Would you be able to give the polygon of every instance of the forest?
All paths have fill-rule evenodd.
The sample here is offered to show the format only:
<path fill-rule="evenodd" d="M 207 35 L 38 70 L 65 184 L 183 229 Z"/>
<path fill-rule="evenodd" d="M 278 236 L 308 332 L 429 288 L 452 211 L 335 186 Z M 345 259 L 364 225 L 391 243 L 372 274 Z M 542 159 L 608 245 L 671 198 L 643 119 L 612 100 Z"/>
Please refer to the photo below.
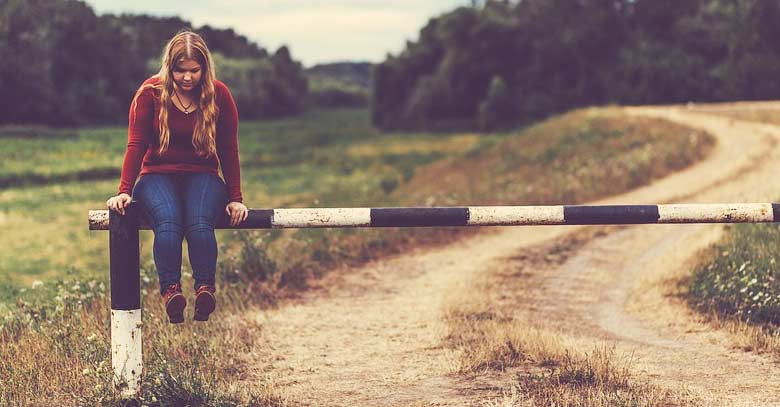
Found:
<path fill-rule="evenodd" d="M 271 53 L 230 29 L 216 29 L 209 26 L 195 27 L 188 21 L 174 17 L 163 18 L 140 15 L 96 15 L 93 9 L 82 1 L 20 0 L 0 0 L 0 87 L 3 96 L 0 100 L 0 124 L 41 124 L 53 126 L 78 126 L 90 124 L 116 124 L 126 120 L 129 103 L 137 87 L 149 76 L 159 70 L 160 56 L 167 41 L 180 29 L 190 28 L 202 35 L 214 55 L 218 78 L 229 85 L 243 118 L 273 118 L 299 113 L 303 108 L 308 88 L 303 68 L 285 45 Z"/>
<path fill-rule="evenodd" d="M 432 19 L 420 30 L 418 40 L 408 43 L 402 52 L 390 56 L 373 70 L 372 122 L 383 129 L 454 129 L 473 128 L 485 130 L 522 125 L 550 115 L 583 106 L 617 104 L 649 104 L 776 99 L 780 93 L 780 82 L 776 79 L 780 66 L 780 2 L 773 0 L 525 0 L 521 1 L 488 1 L 457 9 Z"/>
<path fill-rule="evenodd" d="M 182 18 L 139 15 L 96 15 L 89 5 L 77 0 L 0 0 L 0 85 L 4 97 L 0 101 L 0 124 L 40 124 L 54 126 L 74 126 L 123 123 L 128 103 L 138 85 L 159 68 L 159 57 L 166 41 L 177 31 L 188 26 L 203 35 L 215 56 L 218 77 L 230 86 L 243 119 L 264 119 L 295 115 L 312 106 L 371 106 L 372 123 L 382 130 L 494 130 L 520 126 L 551 115 L 584 106 L 619 104 L 652 104 L 775 99 L 780 92 L 780 82 L 774 79 L 780 67 L 780 28 L 780 3 L 775 0 L 480 0 L 430 19 L 405 49 L 377 64 L 344 62 L 305 69 L 286 45 L 270 52 L 231 29 L 196 27 Z"/>

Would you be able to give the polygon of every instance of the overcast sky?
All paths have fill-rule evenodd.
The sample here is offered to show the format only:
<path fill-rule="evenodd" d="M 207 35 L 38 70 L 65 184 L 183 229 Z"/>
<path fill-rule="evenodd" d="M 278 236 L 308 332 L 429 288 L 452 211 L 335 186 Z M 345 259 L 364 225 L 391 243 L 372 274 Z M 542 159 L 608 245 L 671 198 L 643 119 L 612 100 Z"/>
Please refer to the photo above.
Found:
<path fill-rule="evenodd" d="M 219 28 L 231 28 L 272 52 L 281 45 L 285 44 L 289 46 L 294 57 L 308 66 L 318 63 L 348 60 L 376 62 L 382 61 L 388 52 L 395 54 L 402 50 L 406 41 L 417 38 L 419 30 L 429 18 L 450 10 L 460 5 L 470 4 L 469 0 L 232 0 L 225 1 L 207 0 L 189 0 L 185 2 L 172 2 L 156 0 L 86 0 L 98 14 L 111 13 L 148 14 L 162 16 L 175 15 L 192 22 L 195 27 L 207 24 Z"/>

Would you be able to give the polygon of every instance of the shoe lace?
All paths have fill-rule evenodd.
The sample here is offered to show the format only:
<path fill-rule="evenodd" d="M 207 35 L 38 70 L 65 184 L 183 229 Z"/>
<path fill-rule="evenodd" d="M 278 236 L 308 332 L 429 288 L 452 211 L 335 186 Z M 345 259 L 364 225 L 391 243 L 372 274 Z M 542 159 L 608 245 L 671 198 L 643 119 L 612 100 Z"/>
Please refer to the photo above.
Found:
<path fill-rule="evenodd" d="M 180 283 L 175 283 L 177 284 L 172 284 L 166 287 L 165 294 L 164 292 L 164 297 L 169 297 L 174 294 L 178 292 L 181 292 L 181 288 Z"/>

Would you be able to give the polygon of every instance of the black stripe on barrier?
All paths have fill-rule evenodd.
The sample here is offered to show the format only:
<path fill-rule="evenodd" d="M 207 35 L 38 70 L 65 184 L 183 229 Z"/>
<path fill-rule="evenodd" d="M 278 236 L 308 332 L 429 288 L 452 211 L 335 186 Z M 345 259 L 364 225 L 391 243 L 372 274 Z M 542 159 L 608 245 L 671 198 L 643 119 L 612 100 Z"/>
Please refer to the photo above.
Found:
<path fill-rule="evenodd" d="M 268 229 L 273 227 L 273 219 L 274 209 L 249 209 L 247 219 L 236 227 L 229 227 L 229 217 L 223 212 L 216 221 L 215 227 L 218 229 Z"/>
<path fill-rule="evenodd" d="M 640 224 L 657 223 L 660 217 L 657 205 L 608 205 L 604 206 L 564 206 L 564 218 L 565 224 L 593 225 L 598 224 Z"/>
<path fill-rule="evenodd" d="M 466 226 L 468 218 L 468 208 L 460 207 L 444 207 L 440 208 L 371 208 L 370 214 L 372 227 L 393 227 L 416 226 Z"/>
<path fill-rule="evenodd" d="M 773 217 L 773 222 L 780 222 L 780 203 L 772 203 Z"/>

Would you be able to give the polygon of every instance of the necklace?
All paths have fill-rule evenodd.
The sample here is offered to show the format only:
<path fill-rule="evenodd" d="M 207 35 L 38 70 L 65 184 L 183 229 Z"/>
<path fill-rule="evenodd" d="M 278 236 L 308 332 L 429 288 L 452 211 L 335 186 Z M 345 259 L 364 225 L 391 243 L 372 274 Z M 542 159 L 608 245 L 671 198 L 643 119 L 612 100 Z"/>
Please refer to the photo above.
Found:
<path fill-rule="evenodd" d="M 187 106 L 184 106 L 181 100 L 178 95 L 178 94 L 174 89 L 174 94 L 176 98 L 182 107 L 183 107 L 185 115 L 190 113 L 189 109 L 193 104 L 194 103 L 191 99 L 190 102 Z"/>

